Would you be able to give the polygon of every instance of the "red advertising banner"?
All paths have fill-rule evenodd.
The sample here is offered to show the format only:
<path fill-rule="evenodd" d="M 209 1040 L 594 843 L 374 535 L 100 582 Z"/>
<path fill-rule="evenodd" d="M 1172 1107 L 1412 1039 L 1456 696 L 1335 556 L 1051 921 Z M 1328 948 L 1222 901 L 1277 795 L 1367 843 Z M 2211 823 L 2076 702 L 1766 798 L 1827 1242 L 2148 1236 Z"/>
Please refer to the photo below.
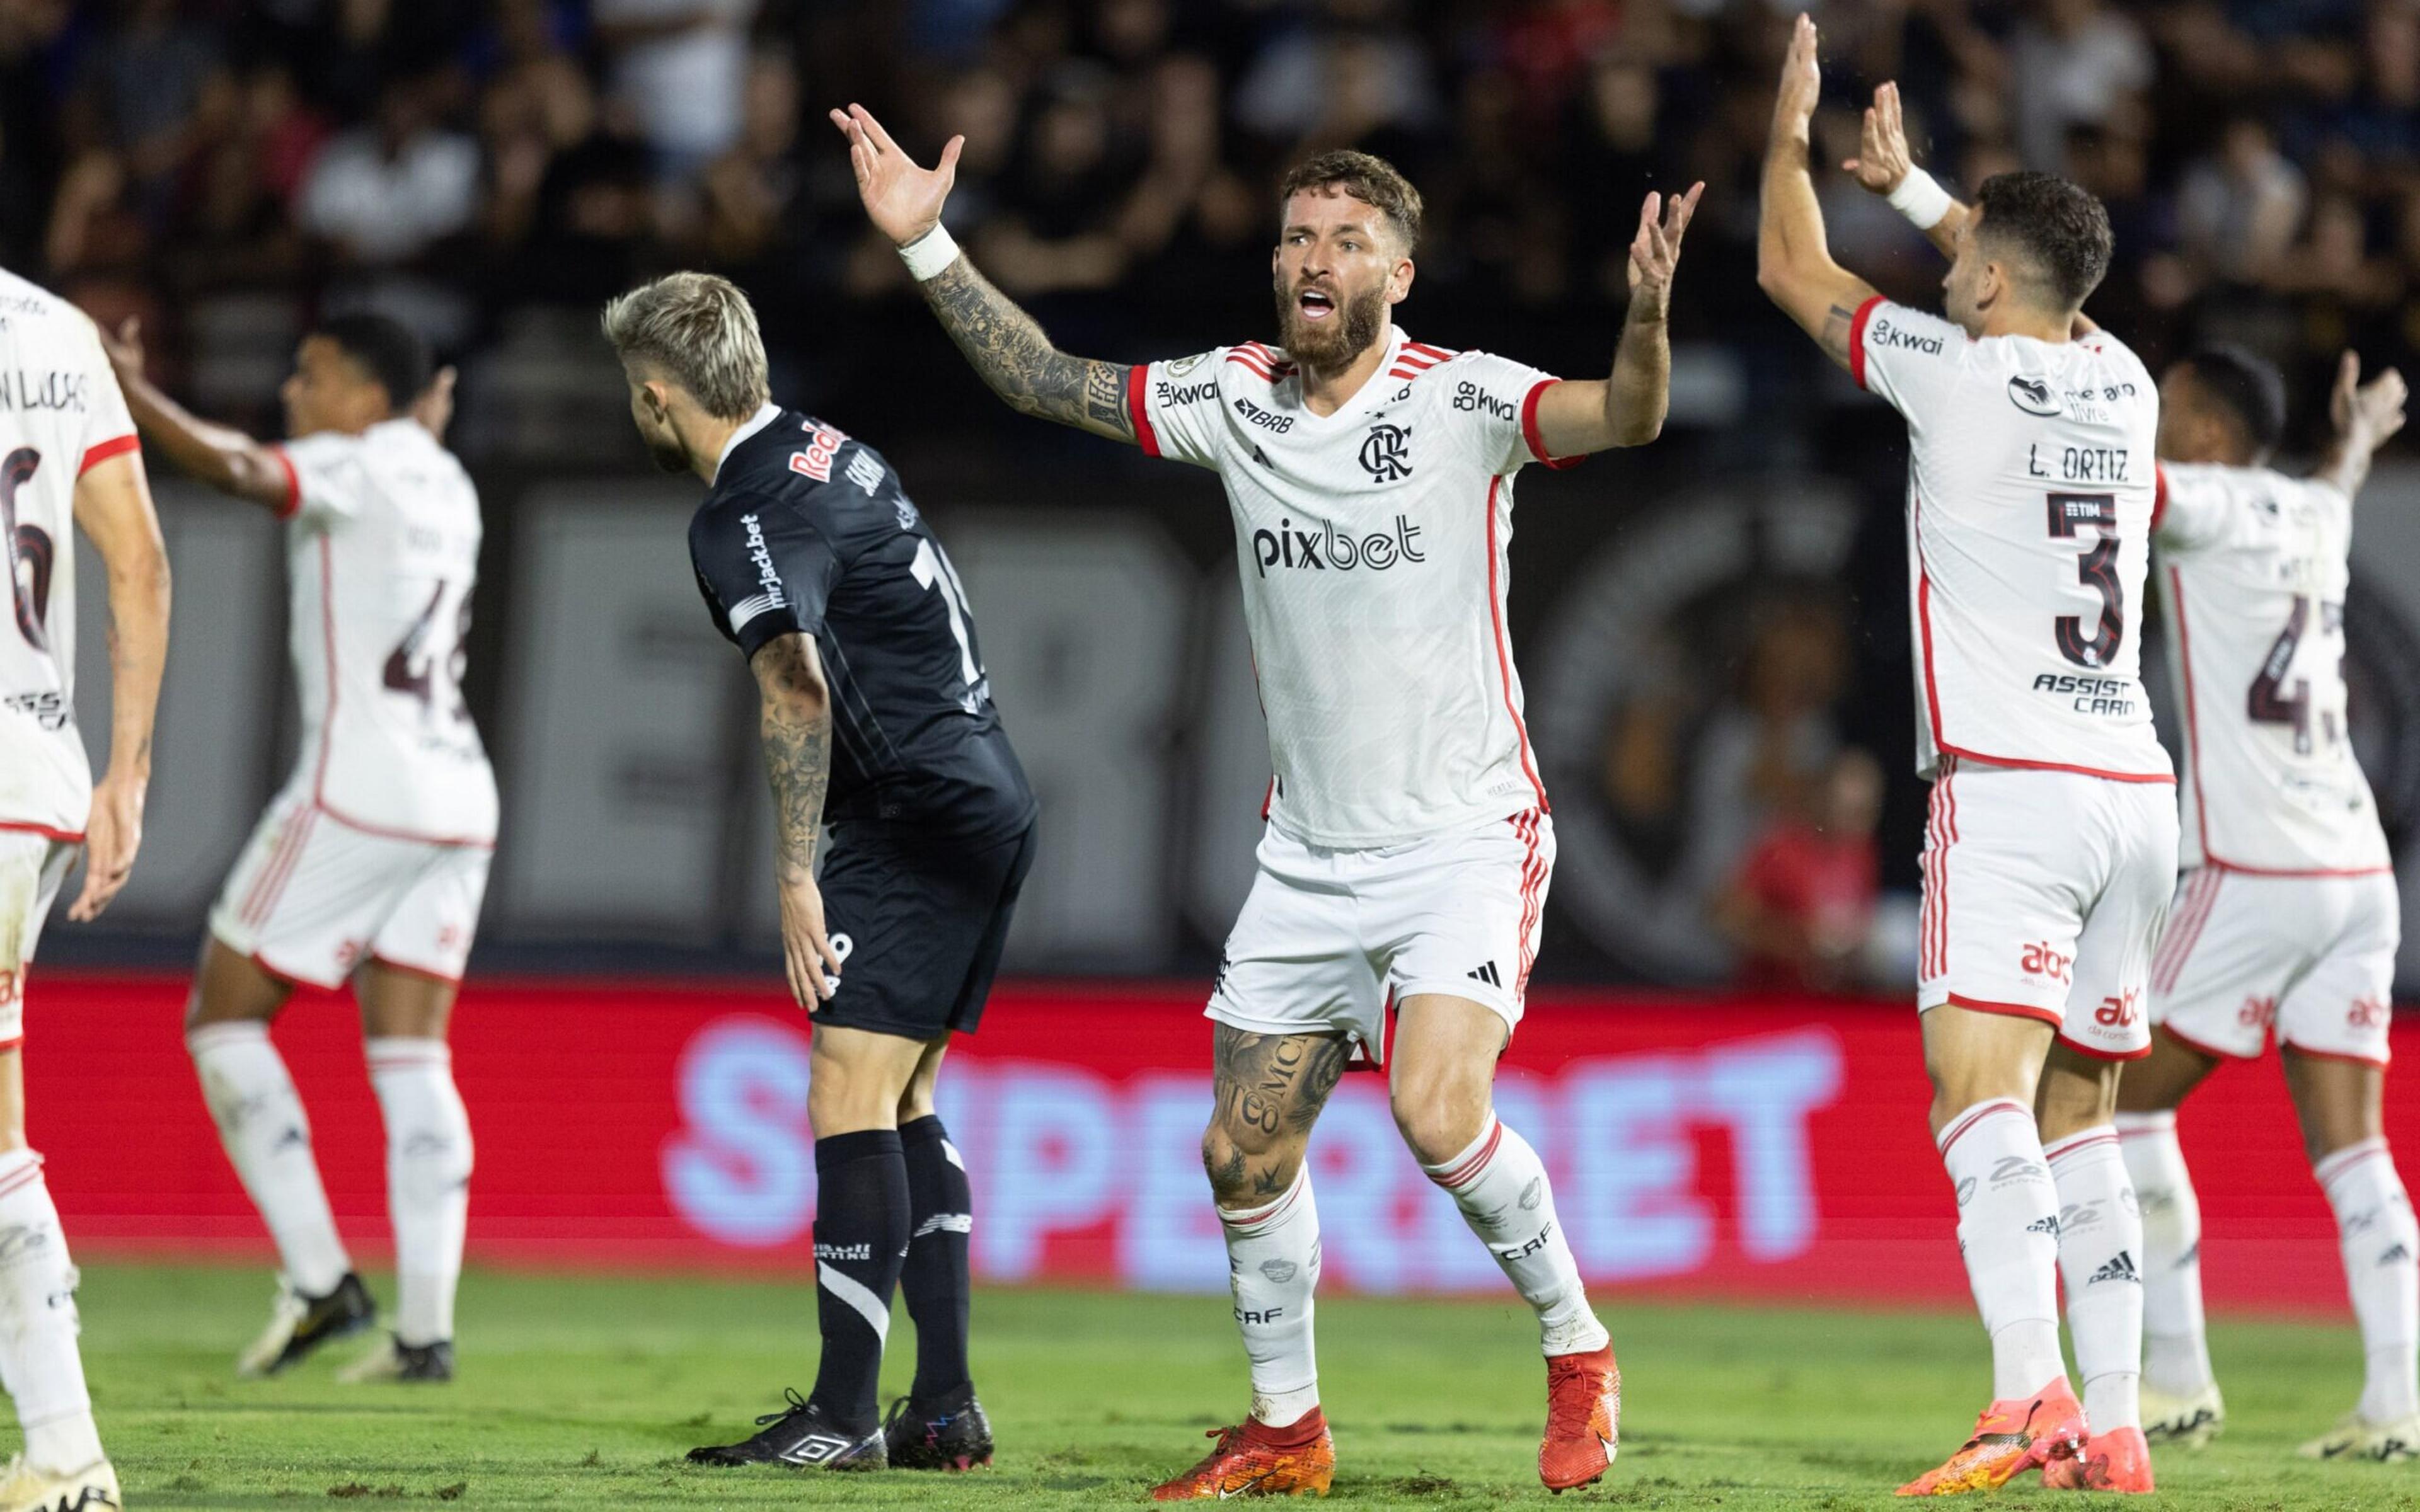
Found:
<path fill-rule="evenodd" d="M 1785 1300 L 1955 1301 L 1964 1295 L 1949 1187 L 1931 1146 L 1915 1014 L 1903 1005 L 1540 993 L 1498 1081 L 1498 1109 L 1547 1159 L 1573 1248 L 1592 1283 Z M 776 990 L 565 980 L 473 982 L 456 1018 L 456 1066 L 478 1139 L 471 1244 L 486 1261 L 810 1270 L 814 1185 L 806 1023 Z M 953 1053 L 942 1112 L 976 1181 L 975 1265 L 992 1283 L 1084 1282 L 1162 1289 L 1223 1289 L 1225 1262 L 1196 1151 L 1210 1093 L 1198 986 L 1011 983 L 995 993 L 981 1033 Z M 256 1219 L 220 1151 L 180 1041 L 181 980 L 45 975 L 28 995 L 30 1127 L 75 1242 L 85 1254 L 168 1247 L 268 1254 Z M 2229 1066 L 2208 1085 L 2182 1119 L 2206 1222 L 2205 1282 L 2220 1304 L 2334 1310 L 2344 1298 L 2332 1222 L 2307 1170 L 2276 1066 Z M 1491 1259 L 1401 1148 L 1378 1074 L 1348 1074 L 1321 1122 L 1313 1149 L 1329 1284 L 1372 1292 L 1492 1290 L 1503 1284 Z M 349 1001 L 307 995 L 276 1031 L 307 1103 L 334 1208 L 349 1237 L 374 1252 L 383 1238 L 383 1143 Z M 2389 1134 L 2420 1149 L 2420 1113 L 2390 1097 Z"/>

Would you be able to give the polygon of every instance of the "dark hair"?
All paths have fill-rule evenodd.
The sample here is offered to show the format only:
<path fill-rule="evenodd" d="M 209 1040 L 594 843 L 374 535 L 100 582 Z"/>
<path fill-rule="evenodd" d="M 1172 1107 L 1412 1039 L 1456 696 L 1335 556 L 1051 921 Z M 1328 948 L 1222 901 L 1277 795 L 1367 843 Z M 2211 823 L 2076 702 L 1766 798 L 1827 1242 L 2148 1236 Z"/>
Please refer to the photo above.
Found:
<path fill-rule="evenodd" d="M 311 332 L 331 341 L 369 378 L 385 387 L 390 412 L 401 413 L 427 389 L 433 376 L 434 359 L 428 344 L 408 327 L 386 316 L 365 312 L 335 316 L 319 322 Z"/>
<path fill-rule="evenodd" d="M 1303 190 L 1334 187 L 1381 211 L 1400 235 L 1406 255 L 1418 243 L 1424 206 L 1419 193 L 1392 164 L 1375 155 L 1351 150 L 1336 150 L 1319 154 L 1295 165 L 1285 176 L 1280 186 L 1280 205 Z"/>
<path fill-rule="evenodd" d="M 2063 177 L 2040 172 L 2015 171 L 1993 176 L 1983 182 L 1977 194 L 1980 236 L 2015 248 L 2036 267 L 2049 292 L 2064 310 L 2078 308 L 2106 275 L 2113 251 L 2113 235 L 2105 208 L 2094 195 Z"/>
<path fill-rule="evenodd" d="M 2284 378 L 2276 364 L 2242 347 L 2230 344 L 2213 344 L 2195 348 L 2182 360 L 2199 393 L 2207 396 L 2236 424 L 2254 462 L 2265 459 L 2283 439 L 2287 419 L 2287 396 Z"/>

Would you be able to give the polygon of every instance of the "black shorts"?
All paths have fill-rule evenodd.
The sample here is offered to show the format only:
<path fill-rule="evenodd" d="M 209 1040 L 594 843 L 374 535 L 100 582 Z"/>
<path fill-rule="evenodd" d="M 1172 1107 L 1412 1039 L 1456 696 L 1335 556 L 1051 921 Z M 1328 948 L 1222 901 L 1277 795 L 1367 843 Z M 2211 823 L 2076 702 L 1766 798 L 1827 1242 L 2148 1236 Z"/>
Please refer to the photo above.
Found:
<path fill-rule="evenodd" d="M 999 964 L 1017 898 L 1033 858 L 1033 825 L 1004 838 L 972 842 L 860 821 L 843 827 L 819 879 L 829 936 L 849 939 L 837 994 L 813 1013 L 814 1022 L 927 1041 L 975 1030 Z"/>

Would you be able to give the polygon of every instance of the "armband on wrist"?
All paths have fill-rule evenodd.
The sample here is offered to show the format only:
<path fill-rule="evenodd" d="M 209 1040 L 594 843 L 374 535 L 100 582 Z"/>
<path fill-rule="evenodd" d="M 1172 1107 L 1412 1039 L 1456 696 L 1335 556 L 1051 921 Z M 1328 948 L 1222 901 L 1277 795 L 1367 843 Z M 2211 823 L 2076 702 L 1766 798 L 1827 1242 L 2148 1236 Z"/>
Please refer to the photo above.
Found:
<path fill-rule="evenodd" d="M 1929 173 L 1920 168 L 1913 168 L 1886 197 L 1889 204 L 1920 230 L 1929 231 L 1945 218 L 1953 203 L 1952 198 Z"/>
<path fill-rule="evenodd" d="M 946 228 L 937 223 L 933 228 L 915 240 L 898 249 L 899 255 L 913 278 L 921 284 L 937 276 L 957 258 L 961 250 Z"/>

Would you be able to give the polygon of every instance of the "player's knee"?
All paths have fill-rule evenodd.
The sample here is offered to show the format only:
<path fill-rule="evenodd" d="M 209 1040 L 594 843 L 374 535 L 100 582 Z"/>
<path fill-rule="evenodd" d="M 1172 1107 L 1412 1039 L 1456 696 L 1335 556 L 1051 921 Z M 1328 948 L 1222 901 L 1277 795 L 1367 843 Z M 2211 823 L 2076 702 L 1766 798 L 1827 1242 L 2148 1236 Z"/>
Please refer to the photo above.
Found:
<path fill-rule="evenodd" d="M 1267 1135 L 1259 1130 L 1247 1131 L 1245 1136 L 1215 1120 L 1205 1132 L 1202 1143 L 1202 1165 L 1218 1205 L 1227 1208 L 1249 1207 L 1292 1185 L 1305 1154 L 1306 1141 Z"/>
<path fill-rule="evenodd" d="M 1414 1157 L 1423 1165 L 1441 1165 L 1466 1149 L 1485 1131 L 1492 1105 L 1483 1088 L 1476 1093 L 1447 1081 L 1402 1075 L 1391 1089 L 1390 1106 L 1398 1130 Z"/>

